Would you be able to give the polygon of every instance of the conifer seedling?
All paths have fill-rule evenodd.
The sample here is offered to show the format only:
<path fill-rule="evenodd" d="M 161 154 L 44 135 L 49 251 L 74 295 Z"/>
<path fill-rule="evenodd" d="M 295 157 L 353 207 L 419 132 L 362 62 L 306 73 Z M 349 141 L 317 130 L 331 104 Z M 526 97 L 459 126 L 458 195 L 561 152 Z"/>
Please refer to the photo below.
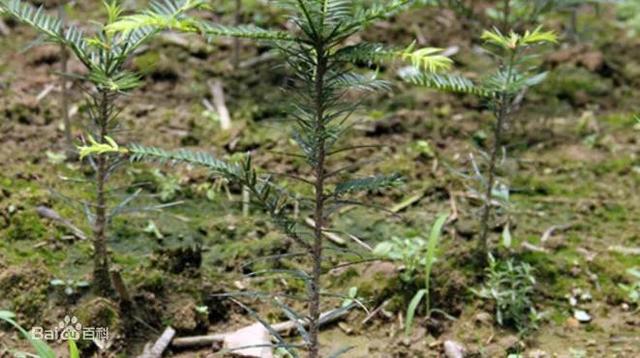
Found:
<path fill-rule="evenodd" d="M 110 0 L 103 2 L 107 19 L 103 24 L 94 24 L 95 28 L 89 36 L 75 26 L 64 26 L 59 18 L 47 14 L 43 7 L 37 8 L 23 0 L 0 0 L 0 9 L 38 32 L 46 42 L 58 44 L 69 50 L 83 65 L 88 72 L 82 79 L 91 86 L 86 92 L 87 98 L 87 114 L 89 125 L 86 131 L 86 138 L 97 146 L 114 143 L 111 137 L 118 126 L 120 110 L 117 105 L 117 98 L 137 87 L 140 83 L 138 76 L 124 68 L 125 64 L 139 48 L 160 30 L 152 25 L 125 32 L 104 30 L 109 25 L 118 21 L 123 13 L 118 1 Z M 121 162 L 120 157 L 109 155 L 83 155 L 94 169 L 95 196 L 93 202 L 83 203 L 87 217 L 93 229 L 94 262 L 93 279 L 93 287 L 99 294 L 108 295 L 112 292 L 108 247 L 108 226 L 113 217 L 122 207 L 128 203 L 129 199 L 110 208 L 108 180 Z M 166 15 L 178 18 L 188 7 L 165 9 L 157 9 Z"/>
<path fill-rule="evenodd" d="M 396 0 L 364 8 L 348 0 L 287 0 L 278 2 L 290 13 L 290 22 L 296 26 L 292 31 L 268 30 L 249 25 L 243 26 L 224 26 L 193 18 L 177 19 L 163 15 L 152 9 L 122 19 L 108 26 L 112 31 L 130 31 L 150 25 L 203 34 L 207 37 L 226 36 L 246 38 L 270 42 L 279 49 L 293 75 L 294 81 L 286 90 L 291 109 L 289 115 L 293 122 L 292 138 L 297 144 L 300 152 L 294 155 L 304 159 L 308 169 L 297 180 L 312 187 L 313 196 L 308 201 L 307 213 L 313 222 L 311 231 L 289 211 L 297 195 L 288 192 L 269 176 L 260 174 L 252 165 L 250 155 L 242 163 L 228 164 L 204 153 L 194 153 L 183 150 L 175 152 L 133 144 L 124 148 L 113 145 L 112 151 L 127 155 L 133 160 L 155 160 L 187 163 L 205 166 L 215 173 L 248 189 L 254 202 L 266 211 L 289 239 L 298 244 L 310 259 L 310 268 L 292 274 L 305 280 L 308 288 L 308 330 L 300 325 L 298 329 L 305 341 L 310 357 L 318 357 L 320 348 L 318 338 L 322 299 L 326 294 L 322 287 L 323 264 L 327 256 L 325 236 L 331 225 L 331 218 L 341 206 L 358 203 L 349 197 L 356 193 L 382 189 L 398 184 L 399 178 L 395 175 L 387 176 L 381 175 L 341 180 L 350 168 L 337 168 L 332 160 L 345 152 L 360 149 L 344 143 L 344 133 L 350 126 L 350 115 L 360 108 L 360 102 L 346 97 L 356 92 L 371 92 L 388 89 L 390 84 L 371 75 L 355 72 L 353 64 L 372 64 L 399 59 L 407 61 L 429 73 L 445 70 L 450 66 L 451 61 L 434 48 L 416 48 L 412 45 L 406 48 L 395 49 L 376 44 L 349 41 L 377 20 L 385 18 L 404 9 L 412 1 Z M 172 7 L 191 2 L 187 1 L 165 1 L 166 7 Z M 86 146 L 83 152 L 102 151 L 98 146 Z M 285 312 L 290 316 L 294 312 L 285 307 Z"/>
<path fill-rule="evenodd" d="M 483 78 L 477 84 L 463 76 L 444 74 L 429 74 L 414 72 L 405 74 L 404 78 L 407 82 L 420 86 L 446 92 L 472 94 L 480 97 L 485 100 L 494 117 L 493 145 L 490 149 L 488 167 L 484 175 L 483 186 L 483 206 L 481 216 L 481 230 L 477 253 L 481 262 L 486 262 L 489 252 L 489 231 L 494 199 L 499 190 L 496 186 L 496 165 L 506 136 L 505 129 L 509 121 L 513 119 L 521 95 L 525 89 L 541 83 L 546 78 L 546 73 L 539 71 L 535 64 L 536 49 L 545 44 L 553 44 L 557 42 L 557 36 L 552 32 L 544 31 L 539 27 L 534 30 L 521 33 L 512 32 L 505 34 L 498 30 L 486 31 L 481 35 L 488 53 L 496 60 L 496 70 L 491 74 Z"/>

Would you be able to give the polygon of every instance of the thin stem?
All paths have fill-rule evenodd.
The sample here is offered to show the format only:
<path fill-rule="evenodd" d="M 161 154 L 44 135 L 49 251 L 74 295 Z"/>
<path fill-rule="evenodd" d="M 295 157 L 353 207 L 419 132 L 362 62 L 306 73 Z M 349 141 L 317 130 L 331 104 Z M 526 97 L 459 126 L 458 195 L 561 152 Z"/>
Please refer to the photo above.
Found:
<path fill-rule="evenodd" d="M 499 152 L 501 148 L 504 126 L 508 119 L 510 108 L 510 96 L 508 92 L 508 87 L 511 82 L 517 53 L 516 51 L 512 51 L 509 58 L 507 73 L 504 86 L 498 102 L 499 109 L 497 114 L 496 125 L 494 132 L 494 146 L 491 154 L 488 171 L 488 177 L 486 190 L 484 198 L 484 203 L 481 223 L 482 227 L 478 250 L 480 264 L 484 267 L 486 265 L 489 252 L 489 245 L 488 240 L 490 223 L 489 225 L 492 208 L 493 189 L 495 182 L 495 170 Z"/>
<path fill-rule="evenodd" d="M 315 358 L 319 357 L 319 344 L 318 337 L 319 333 L 320 307 L 320 297 L 321 269 L 323 249 L 323 228 L 325 224 L 324 206 L 325 200 L 324 194 L 325 178 L 325 161 L 326 157 L 325 148 L 325 132 L 324 113 L 325 105 L 324 100 L 325 82 L 328 60 L 324 44 L 321 40 L 315 47 L 317 59 L 315 73 L 315 111 L 316 113 L 314 133 L 316 140 L 315 183 L 314 240 L 312 248 L 313 269 L 311 274 L 309 313 L 310 318 L 309 333 L 310 341 L 309 358 Z"/>
<path fill-rule="evenodd" d="M 501 106 L 494 133 L 494 147 L 492 151 L 488 171 L 488 177 L 487 186 L 484 199 L 484 204 L 482 218 L 482 232 L 479 244 L 478 252 L 480 260 L 482 266 L 485 266 L 487 257 L 489 252 L 488 238 L 489 228 L 489 223 L 492 206 L 492 195 L 495 178 L 495 169 L 498 155 L 501 145 L 503 128 L 507 115 L 506 111 L 505 94 L 503 94 L 501 100 Z"/>
<path fill-rule="evenodd" d="M 107 247 L 107 211 L 106 184 L 108 173 L 108 158 L 102 155 L 95 158 L 97 168 L 96 179 L 96 203 L 94 229 L 94 287 L 96 292 L 104 296 L 109 296 L 112 292 L 112 286 L 110 277 L 109 262 Z M 100 112 L 98 120 L 99 142 L 104 144 L 106 136 L 108 136 L 108 125 L 110 117 L 109 104 L 110 99 L 107 91 L 101 91 L 99 101 L 99 110 Z"/>

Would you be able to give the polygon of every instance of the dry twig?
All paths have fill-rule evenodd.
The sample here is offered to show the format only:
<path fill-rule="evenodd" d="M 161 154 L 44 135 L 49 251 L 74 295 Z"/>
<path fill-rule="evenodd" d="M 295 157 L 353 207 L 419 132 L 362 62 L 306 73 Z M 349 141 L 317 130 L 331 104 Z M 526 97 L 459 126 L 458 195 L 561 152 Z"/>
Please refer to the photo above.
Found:
<path fill-rule="evenodd" d="M 42 206 L 36 208 L 37 213 L 42 217 L 49 219 L 59 223 L 69 229 L 75 237 L 81 240 L 87 240 L 87 237 L 82 230 L 73 225 L 70 221 L 61 217 L 57 212 L 52 209 Z"/>
<path fill-rule="evenodd" d="M 228 335 L 235 333 L 233 332 L 209 335 L 177 338 L 172 341 L 172 346 L 181 348 L 203 346 L 210 346 L 215 343 L 222 343 Z M 292 321 L 283 322 L 271 325 L 271 329 L 276 332 L 283 335 L 293 332 L 298 325 L 301 324 L 306 327 L 309 323 L 307 319 L 303 319 L 298 322 Z M 319 324 L 322 325 L 335 321 L 344 317 L 349 311 L 346 309 L 339 308 L 325 312 L 321 314 Z"/>
<path fill-rule="evenodd" d="M 176 332 L 173 328 L 169 326 L 165 330 L 161 336 L 157 339 L 153 346 L 146 345 L 144 351 L 138 358 L 161 358 L 164 352 L 171 342 Z"/>

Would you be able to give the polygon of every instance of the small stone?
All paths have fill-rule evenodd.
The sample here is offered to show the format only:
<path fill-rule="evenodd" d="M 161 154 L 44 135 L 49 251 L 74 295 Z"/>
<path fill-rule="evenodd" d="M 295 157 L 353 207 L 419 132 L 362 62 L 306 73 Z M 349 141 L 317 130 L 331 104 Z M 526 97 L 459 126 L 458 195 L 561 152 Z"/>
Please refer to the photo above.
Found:
<path fill-rule="evenodd" d="M 236 281 L 233 282 L 233 284 L 237 289 L 242 290 L 246 289 L 246 288 L 241 281 L 236 280 Z"/>
<path fill-rule="evenodd" d="M 583 323 L 587 323 L 591 321 L 592 319 L 591 315 L 589 315 L 586 311 L 582 310 L 575 310 L 574 313 L 574 317 L 578 322 Z"/>
<path fill-rule="evenodd" d="M 443 343 L 444 349 L 445 357 L 450 358 L 464 358 L 465 349 L 463 345 L 455 341 L 449 340 L 448 340 Z"/>
<path fill-rule="evenodd" d="M 577 306 L 577 302 L 578 303 L 576 298 L 572 296 L 570 297 L 569 298 L 569 302 L 570 306 L 574 307 Z"/>
<path fill-rule="evenodd" d="M 548 353 L 542 350 L 538 349 L 537 349 L 528 353 L 526 357 L 529 358 L 549 358 L 550 356 Z"/>
<path fill-rule="evenodd" d="M 478 312 L 474 317 L 474 322 L 479 325 L 484 326 L 491 326 L 493 323 L 493 317 L 490 313 L 486 312 Z"/>
<path fill-rule="evenodd" d="M 585 292 L 580 295 L 580 300 L 584 302 L 589 302 L 593 299 L 592 295 L 588 292 Z"/>
<path fill-rule="evenodd" d="M 580 324 L 580 322 L 576 319 L 572 317 L 569 317 L 565 322 L 565 326 L 572 329 L 579 328 Z"/>
<path fill-rule="evenodd" d="M 339 322 L 338 325 L 338 326 L 345 334 L 350 335 L 353 333 L 353 328 L 347 324 L 343 322 Z"/>

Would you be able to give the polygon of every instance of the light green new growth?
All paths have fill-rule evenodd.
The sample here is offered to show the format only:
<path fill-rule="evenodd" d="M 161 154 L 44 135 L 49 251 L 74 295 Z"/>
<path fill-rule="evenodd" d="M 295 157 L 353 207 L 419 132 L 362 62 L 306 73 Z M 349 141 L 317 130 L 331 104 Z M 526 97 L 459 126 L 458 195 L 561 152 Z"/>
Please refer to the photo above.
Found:
<path fill-rule="evenodd" d="M 548 31 L 543 31 L 541 26 L 532 31 L 527 30 L 523 35 L 512 31 L 507 35 L 503 35 L 499 30 L 495 29 L 492 31 L 485 30 L 480 38 L 488 44 L 494 44 L 506 50 L 515 51 L 524 47 L 547 43 L 557 43 L 557 36 L 554 32 Z"/>
<path fill-rule="evenodd" d="M 488 77 L 479 83 L 475 83 L 464 76 L 451 74 L 439 74 L 419 72 L 412 72 L 404 75 L 403 79 L 407 82 L 418 86 L 451 93 L 473 94 L 484 98 L 495 98 L 501 91 L 516 92 L 526 86 L 531 86 L 540 82 L 544 77 L 533 76 L 525 77 L 518 73 L 513 66 L 508 76 L 505 72 L 506 67 L 501 69 L 495 74 Z M 556 33 L 549 31 L 543 31 L 540 26 L 533 31 L 527 31 L 523 34 L 512 32 L 507 35 L 502 34 L 498 29 L 484 31 L 481 38 L 488 45 L 498 46 L 501 50 L 509 52 L 510 56 L 514 56 L 514 63 L 528 58 L 523 56 L 525 51 L 534 46 L 546 44 L 554 44 L 558 41 Z"/>
<path fill-rule="evenodd" d="M 89 156 L 95 155 L 114 154 L 125 154 L 129 151 L 125 148 L 120 148 L 116 142 L 109 136 L 105 136 L 105 143 L 98 143 L 89 133 L 88 137 L 88 141 L 90 145 L 80 146 L 77 147 L 80 155 L 80 159 L 83 159 Z"/>
<path fill-rule="evenodd" d="M 212 23 L 196 18 L 187 16 L 186 13 L 191 10 L 207 8 L 207 1 L 199 0 L 158 0 L 153 2 L 148 9 L 141 13 L 123 17 L 105 27 L 108 33 L 132 33 L 148 27 L 165 30 L 170 29 L 184 32 L 199 33 L 209 37 L 215 37 L 222 36 L 264 40 L 290 41 L 294 39 L 286 32 L 266 30 L 252 25 L 229 26 Z"/>
<path fill-rule="evenodd" d="M 149 27 L 156 29 L 171 29 L 185 32 L 200 33 L 209 38 L 222 36 L 227 37 L 246 38 L 261 41 L 272 41 L 288 43 L 293 43 L 297 41 L 296 37 L 287 32 L 275 30 L 266 30 L 253 25 L 246 25 L 230 26 L 213 23 L 197 18 L 184 15 L 187 11 L 204 7 L 205 2 L 192 0 L 162 0 L 156 2 L 147 10 L 140 14 L 125 16 L 105 27 L 107 32 L 119 32 L 126 33 Z M 441 55 L 442 50 L 435 48 L 416 48 L 415 43 L 402 50 L 388 49 L 380 44 L 364 44 L 341 48 L 335 56 L 353 62 L 361 61 L 380 62 L 399 60 L 410 62 L 415 66 L 429 72 L 439 72 L 449 69 L 452 63 L 450 59 Z M 355 31 L 359 27 L 388 16 L 402 8 L 410 2 L 405 0 L 395 0 L 385 5 L 377 4 L 370 8 L 361 10 L 353 14 L 351 2 L 326 1 L 322 9 L 332 16 L 330 17 L 318 13 L 318 18 L 343 24 L 339 33 L 334 34 L 337 40 L 342 40 Z M 312 15 L 313 11 L 309 6 L 305 19 L 311 27 L 316 21 Z M 299 4 L 291 6 L 302 6 Z"/>

